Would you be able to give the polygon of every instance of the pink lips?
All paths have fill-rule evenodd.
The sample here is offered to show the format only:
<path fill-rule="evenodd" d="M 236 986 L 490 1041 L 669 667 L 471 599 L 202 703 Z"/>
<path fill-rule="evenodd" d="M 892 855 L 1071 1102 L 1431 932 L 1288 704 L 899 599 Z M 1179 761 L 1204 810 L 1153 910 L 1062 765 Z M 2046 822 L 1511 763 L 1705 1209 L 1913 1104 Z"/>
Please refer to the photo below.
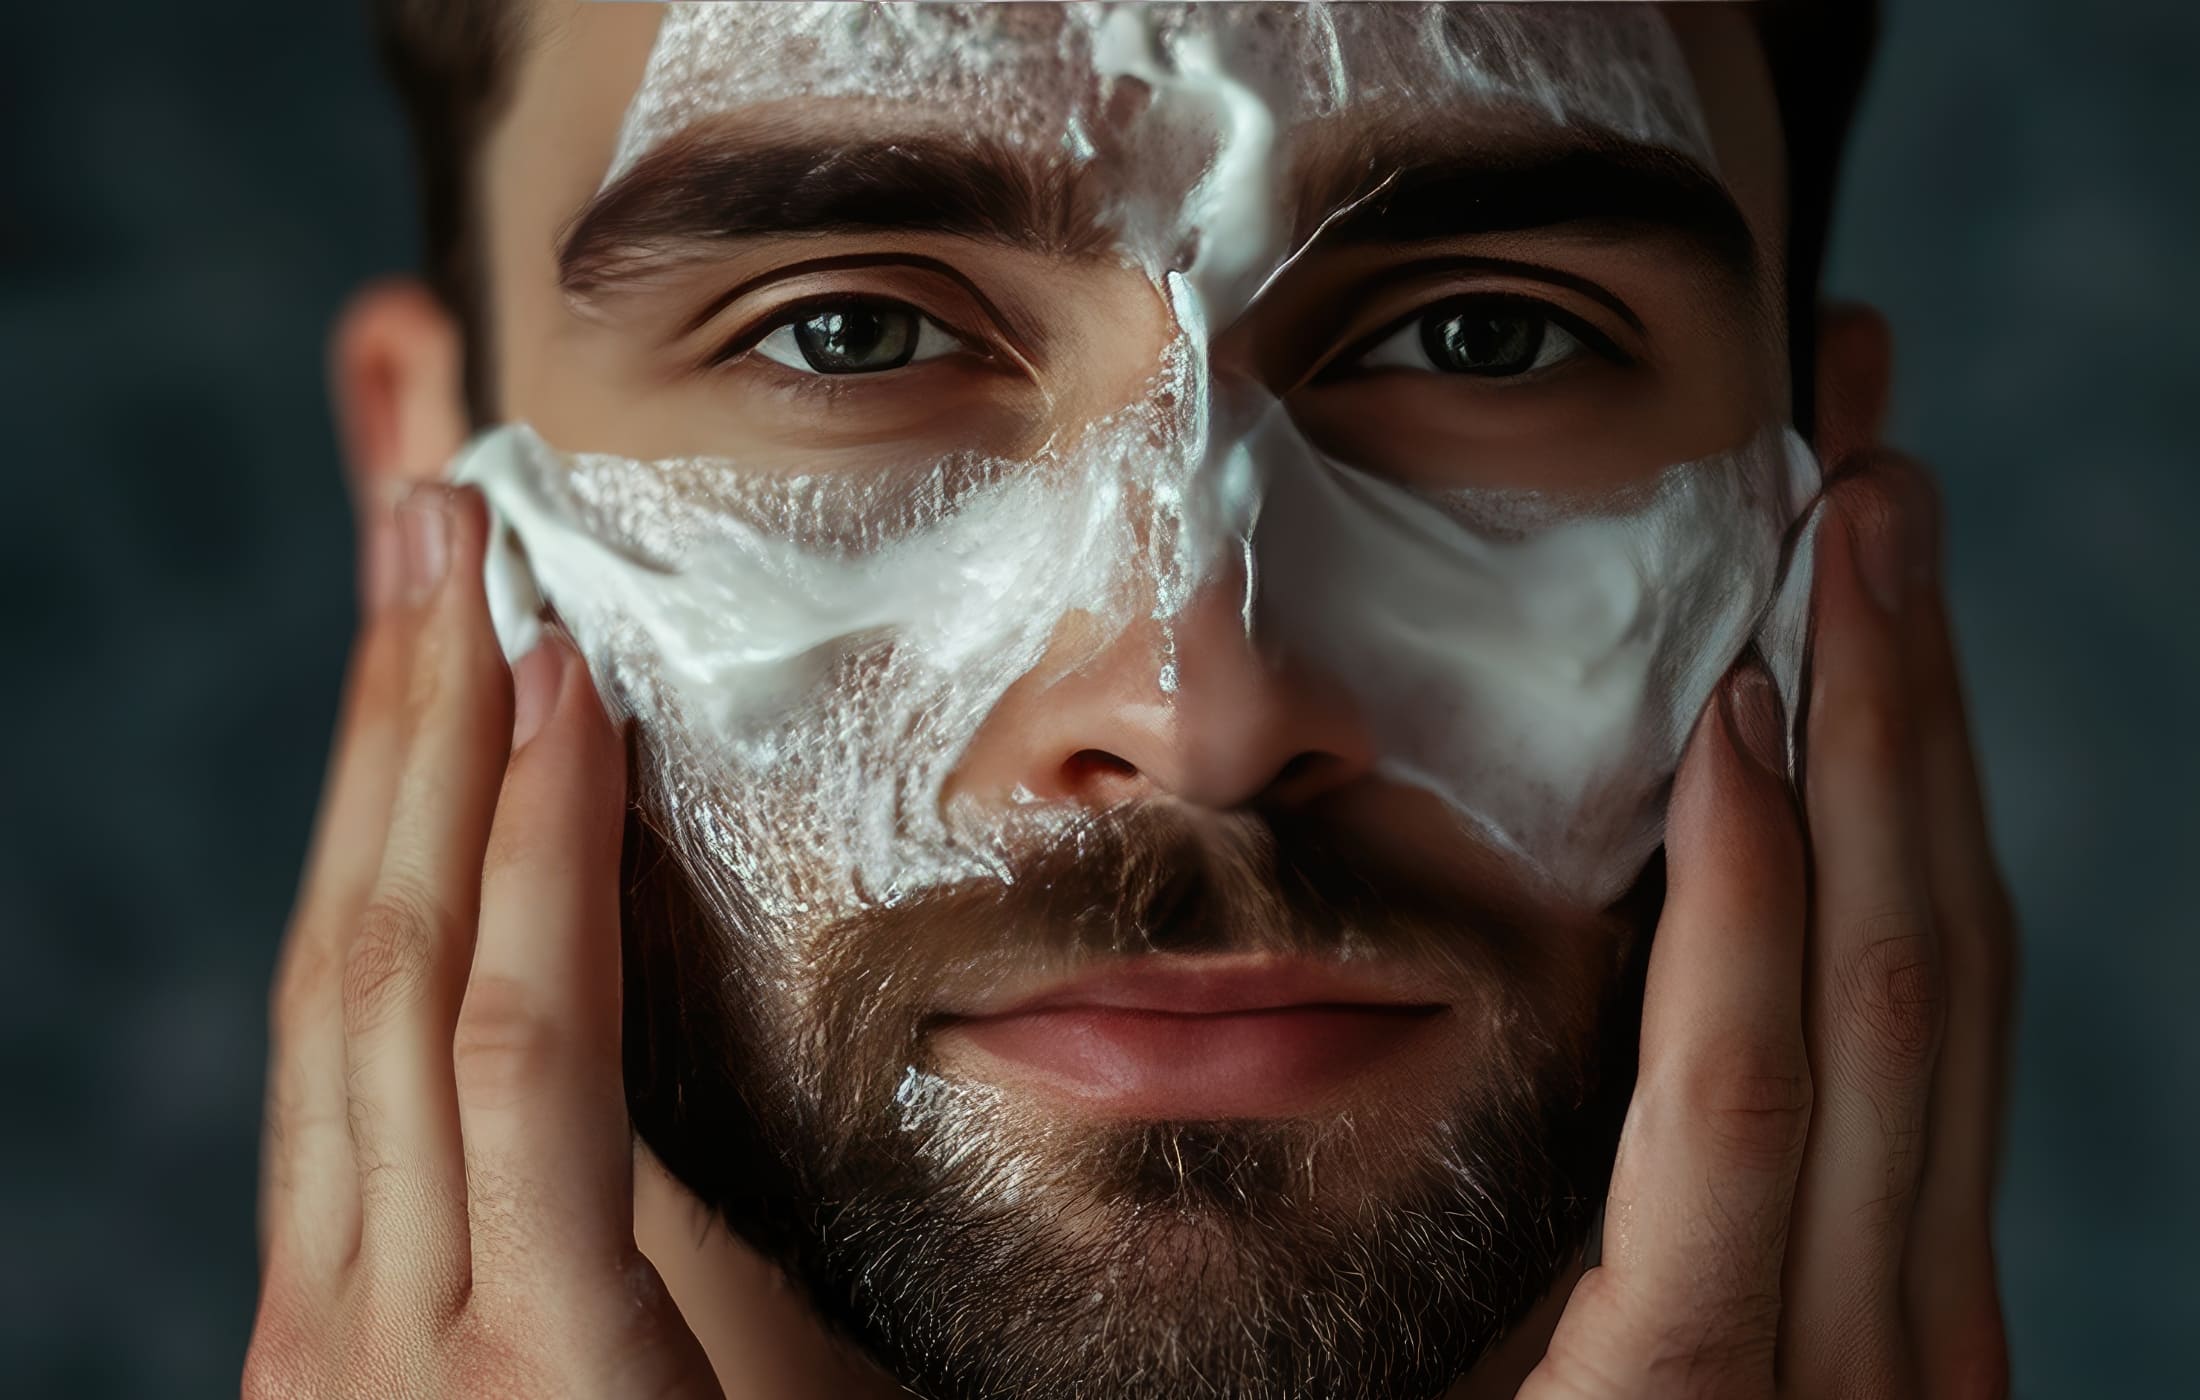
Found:
<path fill-rule="evenodd" d="M 936 1033 L 951 1070 L 1041 1090 L 1110 1116 L 1184 1120 L 1284 1116 L 1304 1111 L 1411 1045 L 1445 1008 L 1422 994 L 1324 964 L 1264 957 L 1144 957 L 1009 1001 L 1004 1007 L 950 1017 Z"/>

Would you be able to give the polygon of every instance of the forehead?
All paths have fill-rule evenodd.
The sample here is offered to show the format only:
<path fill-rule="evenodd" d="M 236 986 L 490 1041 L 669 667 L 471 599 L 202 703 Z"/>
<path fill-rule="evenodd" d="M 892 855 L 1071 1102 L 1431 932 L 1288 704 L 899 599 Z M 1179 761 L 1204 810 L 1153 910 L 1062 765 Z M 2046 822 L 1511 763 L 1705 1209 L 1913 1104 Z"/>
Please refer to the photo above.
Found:
<path fill-rule="evenodd" d="M 1522 126 L 1581 127 L 1713 162 L 1714 155 L 1685 57 L 1660 8 L 1647 4 L 1072 4 L 1068 5 L 784 3 L 666 5 L 653 50 L 621 129 L 610 177 L 614 178 L 656 145 L 701 121 L 791 99 L 851 100 L 914 118 L 947 117 L 964 133 L 1017 146 L 1083 153 L 1123 103 L 1119 81 L 1200 85 L 1224 122 L 1230 105 L 1252 106 L 1285 137 L 1388 118 L 1470 113 Z"/>
<path fill-rule="evenodd" d="M 586 205 L 647 152 L 683 130 L 719 119 L 765 125 L 796 143 L 819 136 L 869 141 L 940 130 L 1057 157 L 1105 136 L 1139 86 L 1106 78 L 1171 44 L 1180 69 L 1185 58 L 1227 71 L 1254 96 L 1255 116 L 1279 123 L 1276 167 L 1300 178 L 1277 196 L 1321 203 L 1321 170 L 1413 158 L 1416 147 L 1456 148 L 1510 128 L 1574 143 L 1606 136 L 1679 151 L 1726 184 L 1761 248 L 1784 247 L 1785 171 L 1776 101 L 1746 5 L 1722 3 L 1003 5 L 793 3 L 666 5 L 538 0 L 510 107 L 492 135 L 484 171 L 491 274 L 504 307 L 560 284 L 552 248 Z M 1166 206 L 1191 191 L 1203 153 L 1130 145 L 1126 162 L 1155 167 L 1137 178 Z M 1777 257 L 1762 262 L 1768 284 L 1780 278 Z"/>

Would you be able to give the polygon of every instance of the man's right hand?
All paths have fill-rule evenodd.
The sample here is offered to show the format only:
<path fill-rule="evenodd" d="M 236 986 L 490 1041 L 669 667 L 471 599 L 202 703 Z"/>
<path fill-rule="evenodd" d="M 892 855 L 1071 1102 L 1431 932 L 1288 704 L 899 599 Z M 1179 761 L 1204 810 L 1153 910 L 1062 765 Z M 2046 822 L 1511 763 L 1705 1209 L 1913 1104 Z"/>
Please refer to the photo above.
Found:
<path fill-rule="evenodd" d="M 427 486 L 375 529 L 368 605 L 312 853 L 276 976 L 263 1148 L 262 1294 L 242 1385 L 247 1400 L 498 1396 L 716 1400 L 722 1394 L 703 1352 L 633 1239 L 631 1138 L 621 1080 L 617 877 L 625 798 L 623 747 L 572 647 L 553 637 L 508 673 L 494 637 L 481 584 L 486 510 L 475 493 Z"/>

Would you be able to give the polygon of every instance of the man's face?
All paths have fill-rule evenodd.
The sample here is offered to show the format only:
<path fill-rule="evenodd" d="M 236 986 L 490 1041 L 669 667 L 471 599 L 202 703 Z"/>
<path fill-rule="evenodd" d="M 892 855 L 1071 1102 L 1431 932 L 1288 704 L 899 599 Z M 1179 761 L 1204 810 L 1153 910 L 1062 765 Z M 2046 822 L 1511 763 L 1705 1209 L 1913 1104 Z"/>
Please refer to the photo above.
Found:
<path fill-rule="evenodd" d="M 1020 7 L 618 6 L 544 4 L 486 167 L 497 413 L 549 443 L 575 539 L 614 540 L 623 604 L 592 600 L 587 548 L 520 531 L 548 594 L 639 723 L 628 1086 L 639 1126 L 676 1174 L 802 1279 L 903 1378 L 951 1393 L 1429 1393 L 1443 1387 L 1544 1290 L 1580 1243 L 1616 1126 L 1654 807 L 1693 704 L 1768 603 L 1787 500 L 1773 438 L 1787 405 L 1777 116 L 1744 16 L 1725 7 L 1197 6 L 1173 13 Z M 1715 567 L 1727 555 L 1760 560 L 1743 588 Z"/>

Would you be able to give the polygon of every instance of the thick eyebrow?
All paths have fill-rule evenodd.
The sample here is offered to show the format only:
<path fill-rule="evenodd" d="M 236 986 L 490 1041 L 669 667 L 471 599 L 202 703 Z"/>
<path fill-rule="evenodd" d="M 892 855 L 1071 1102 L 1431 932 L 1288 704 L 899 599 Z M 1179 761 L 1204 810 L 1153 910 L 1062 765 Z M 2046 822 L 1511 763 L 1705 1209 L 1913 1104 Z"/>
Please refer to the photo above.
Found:
<path fill-rule="evenodd" d="M 1430 160 L 1427 153 L 1365 158 L 1352 174 L 1309 182 L 1300 226 L 1325 244 L 1408 243 L 1455 237 L 1564 228 L 1631 237 L 1661 234 L 1677 238 L 1722 272 L 1744 283 L 1754 278 L 1760 254 L 1747 218 L 1723 183 L 1694 161 L 1671 151 L 1612 139 L 1594 144 L 1484 149 Z M 1339 207 L 1346 212 L 1320 222 Z"/>
<path fill-rule="evenodd" d="M 712 125 L 688 132 L 651 152 L 592 199 L 569 225 L 558 247 L 560 285 L 570 296 L 595 298 L 704 248 L 757 237 L 893 231 L 961 236 L 1067 258 L 1101 254 L 1116 240 L 1079 165 L 1067 157 L 1040 160 L 997 141 L 924 134 L 865 138 Z M 1400 140 L 1358 144 L 1359 158 L 1300 173 L 1300 231 L 1325 245 L 1412 242 L 1558 228 L 1635 238 L 1660 233 L 1677 238 L 1738 283 L 1753 279 L 1759 253 L 1748 221 L 1722 182 L 1694 161 L 1668 150 L 1607 138 L 1588 144 L 1469 144 L 1440 153 Z"/>
<path fill-rule="evenodd" d="M 1066 159 L 1039 161 L 996 141 L 933 136 L 856 139 L 703 127 L 651 152 L 590 201 L 569 225 L 558 247 L 560 285 L 571 296 L 596 296 L 700 247 L 757 237 L 845 232 L 904 231 L 956 235 L 1067 257 L 1092 256 L 1113 242 L 1076 167 Z"/>

